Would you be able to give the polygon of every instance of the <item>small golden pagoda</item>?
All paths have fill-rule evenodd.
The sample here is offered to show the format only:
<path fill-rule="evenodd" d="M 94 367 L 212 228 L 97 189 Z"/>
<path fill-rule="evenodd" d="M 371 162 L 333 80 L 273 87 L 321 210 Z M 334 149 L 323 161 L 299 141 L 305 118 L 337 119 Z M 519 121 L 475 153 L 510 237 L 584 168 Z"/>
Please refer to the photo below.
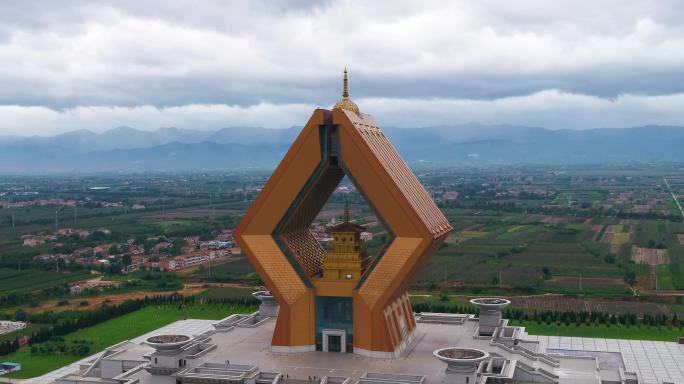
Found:
<path fill-rule="evenodd" d="M 332 244 L 333 248 L 331 252 L 326 252 L 323 259 L 323 280 L 343 280 L 358 281 L 361 277 L 365 264 L 365 252 L 360 246 L 361 242 L 360 235 L 365 229 L 364 227 L 354 224 L 349 221 L 349 215 L 348 202 L 345 203 L 344 222 L 335 226 L 330 231 L 333 238 Z"/>

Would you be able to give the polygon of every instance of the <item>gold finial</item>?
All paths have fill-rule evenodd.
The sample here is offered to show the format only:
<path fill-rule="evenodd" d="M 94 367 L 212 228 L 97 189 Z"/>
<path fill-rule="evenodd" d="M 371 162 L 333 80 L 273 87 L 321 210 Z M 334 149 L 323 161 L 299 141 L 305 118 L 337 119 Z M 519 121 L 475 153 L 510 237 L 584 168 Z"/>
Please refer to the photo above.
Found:
<path fill-rule="evenodd" d="M 348 72 L 346 68 L 346 66 L 344 71 L 343 86 L 343 98 L 347 98 L 349 97 L 348 88 Z"/>
<path fill-rule="evenodd" d="M 348 110 L 354 112 L 358 114 L 361 112 L 358 107 L 354 102 L 349 99 L 348 84 L 348 72 L 346 67 L 344 71 L 343 84 L 343 90 L 342 99 L 337 102 L 332 109 L 336 109 L 338 108 Z"/>

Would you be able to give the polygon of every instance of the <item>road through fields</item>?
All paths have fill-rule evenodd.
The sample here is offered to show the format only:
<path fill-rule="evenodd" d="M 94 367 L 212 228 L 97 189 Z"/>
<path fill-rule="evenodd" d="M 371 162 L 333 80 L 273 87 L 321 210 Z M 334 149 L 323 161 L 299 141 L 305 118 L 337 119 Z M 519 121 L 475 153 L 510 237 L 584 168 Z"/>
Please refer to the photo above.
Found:
<path fill-rule="evenodd" d="M 677 199 L 675 195 L 671 189 L 666 177 L 663 177 L 663 178 L 668 189 L 679 209 L 682 215 L 684 222 L 684 211 L 680 203 Z"/>

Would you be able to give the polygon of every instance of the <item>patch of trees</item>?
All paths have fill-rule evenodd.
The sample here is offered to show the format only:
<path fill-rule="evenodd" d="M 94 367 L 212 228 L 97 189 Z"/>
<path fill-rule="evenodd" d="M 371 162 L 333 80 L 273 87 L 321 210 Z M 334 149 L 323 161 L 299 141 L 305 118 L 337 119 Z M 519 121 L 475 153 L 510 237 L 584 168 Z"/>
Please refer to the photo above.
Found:
<path fill-rule="evenodd" d="M 612 325 L 645 326 L 663 326 L 684 327 L 684 320 L 679 319 L 676 314 L 670 316 L 663 314 L 654 315 L 644 314 L 640 319 L 637 315 L 629 313 L 617 314 L 611 314 L 603 312 L 575 311 L 540 311 L 528 312 L 517 309 L 504 310 L 504 317 L 522 321 L 533 321 L 538 323 L 555 324 L 562 323 L 566 325 L 575 324 L 579 326 L 583 324 L 587 325 L 591 324 Z"/>
<path fill-rule="evenodd" d="M 0 356 L 9 354 L 19 349 L 20 345 L 17 339 L 16 339 L 12 341 L 10 340 L 5 340 L 1 342 L 0 343 Z"/>
<path fill-rule="evenodd" d="M 0 307 L 9 307 L 23 304 L 33 302 L 37 299 L 37 296 L 30 292 L 24 293 L 18 293 L 14 292 L 9 294 L 0 296 Z M 46 297 L 51 296 L 49 297 L 60 296 L 69 293 L 69 288 L 67 284 L 58 284 L 52 287 L 46 288 L 41 290 L 42 292 L 40 296 Z"/>
<path fill-rule="evenodd" d="M 556 311 L 550 310 L 534 311 L 512 308 L 503 310 L 503 317 L 508 319 L 522 321 L 530 321 L 547 324 L 584 325 L 596 324 L 607 325 L 652 326 L 684 327 L 684 319 L 680 319 L 676 314 L 670 316 L 663 314 L 650 315 L 645 313 L 641 318 L 631 313 L 616 314 L 594 311 Z M 479 315 L 477 308 L 469 305 L 454 305 L 443 303 L 428 302 L 413 304 L 413 312 L 430 312 L 472 314 Z"/>
<path fill-rule="evenodd" d="M 469 305 L 456 305 L 445 303 L 441 303 L 428 302 L 424 303 L 417 303 L 412 305 L 413 311 L 417 313 L 426 312 L 447 313 L 470 314 L 474 314 L 479 315 L 479 309 L 473 306 Z"/>
<path fill-rule="evenodd" d="M 70 344 L 66 343 L 62 337 L 57 336 L 52 338 L 49 342 L 38 345 L 31 346 L 30 353 L 33 355 L 58 355 L 67 354 L 79 356 L 86 356 L 90 354 L 91 350 L 88 342 L 84 340 L 73 340 Z"/>

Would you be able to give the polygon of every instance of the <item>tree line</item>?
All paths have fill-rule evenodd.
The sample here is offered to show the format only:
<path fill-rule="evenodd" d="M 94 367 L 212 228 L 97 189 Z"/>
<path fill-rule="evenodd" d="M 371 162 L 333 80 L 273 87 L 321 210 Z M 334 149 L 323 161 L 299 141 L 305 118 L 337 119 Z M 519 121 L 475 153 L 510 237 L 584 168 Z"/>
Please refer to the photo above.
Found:
<path fill-rule="evenodd" d="M 599 311 L 574 311 L 570 310 L 560 311 L 548 310 L 534 311 L 512 308 L 507 308 L 502 311 L 503 318 L 520 321 L 531 321 L 539 323 L 554 324 L 562 323 L 566 325 L 574 324 L 578 325 L 587 324 L 601 324 L 639 326 L 661 326 L 684 327 L 684 319 L 680 319 L 676 314 L 669 316 L 665 314 L 645 314 L 640 317 L 632 313 L 613 314 Z M 413 310 L 418 313 L 423 312 L 454 313 L 479 315 L 479 309 L 470 305 L 456 305 L 445 303 L 428 303 L 413 304 Z"/>

